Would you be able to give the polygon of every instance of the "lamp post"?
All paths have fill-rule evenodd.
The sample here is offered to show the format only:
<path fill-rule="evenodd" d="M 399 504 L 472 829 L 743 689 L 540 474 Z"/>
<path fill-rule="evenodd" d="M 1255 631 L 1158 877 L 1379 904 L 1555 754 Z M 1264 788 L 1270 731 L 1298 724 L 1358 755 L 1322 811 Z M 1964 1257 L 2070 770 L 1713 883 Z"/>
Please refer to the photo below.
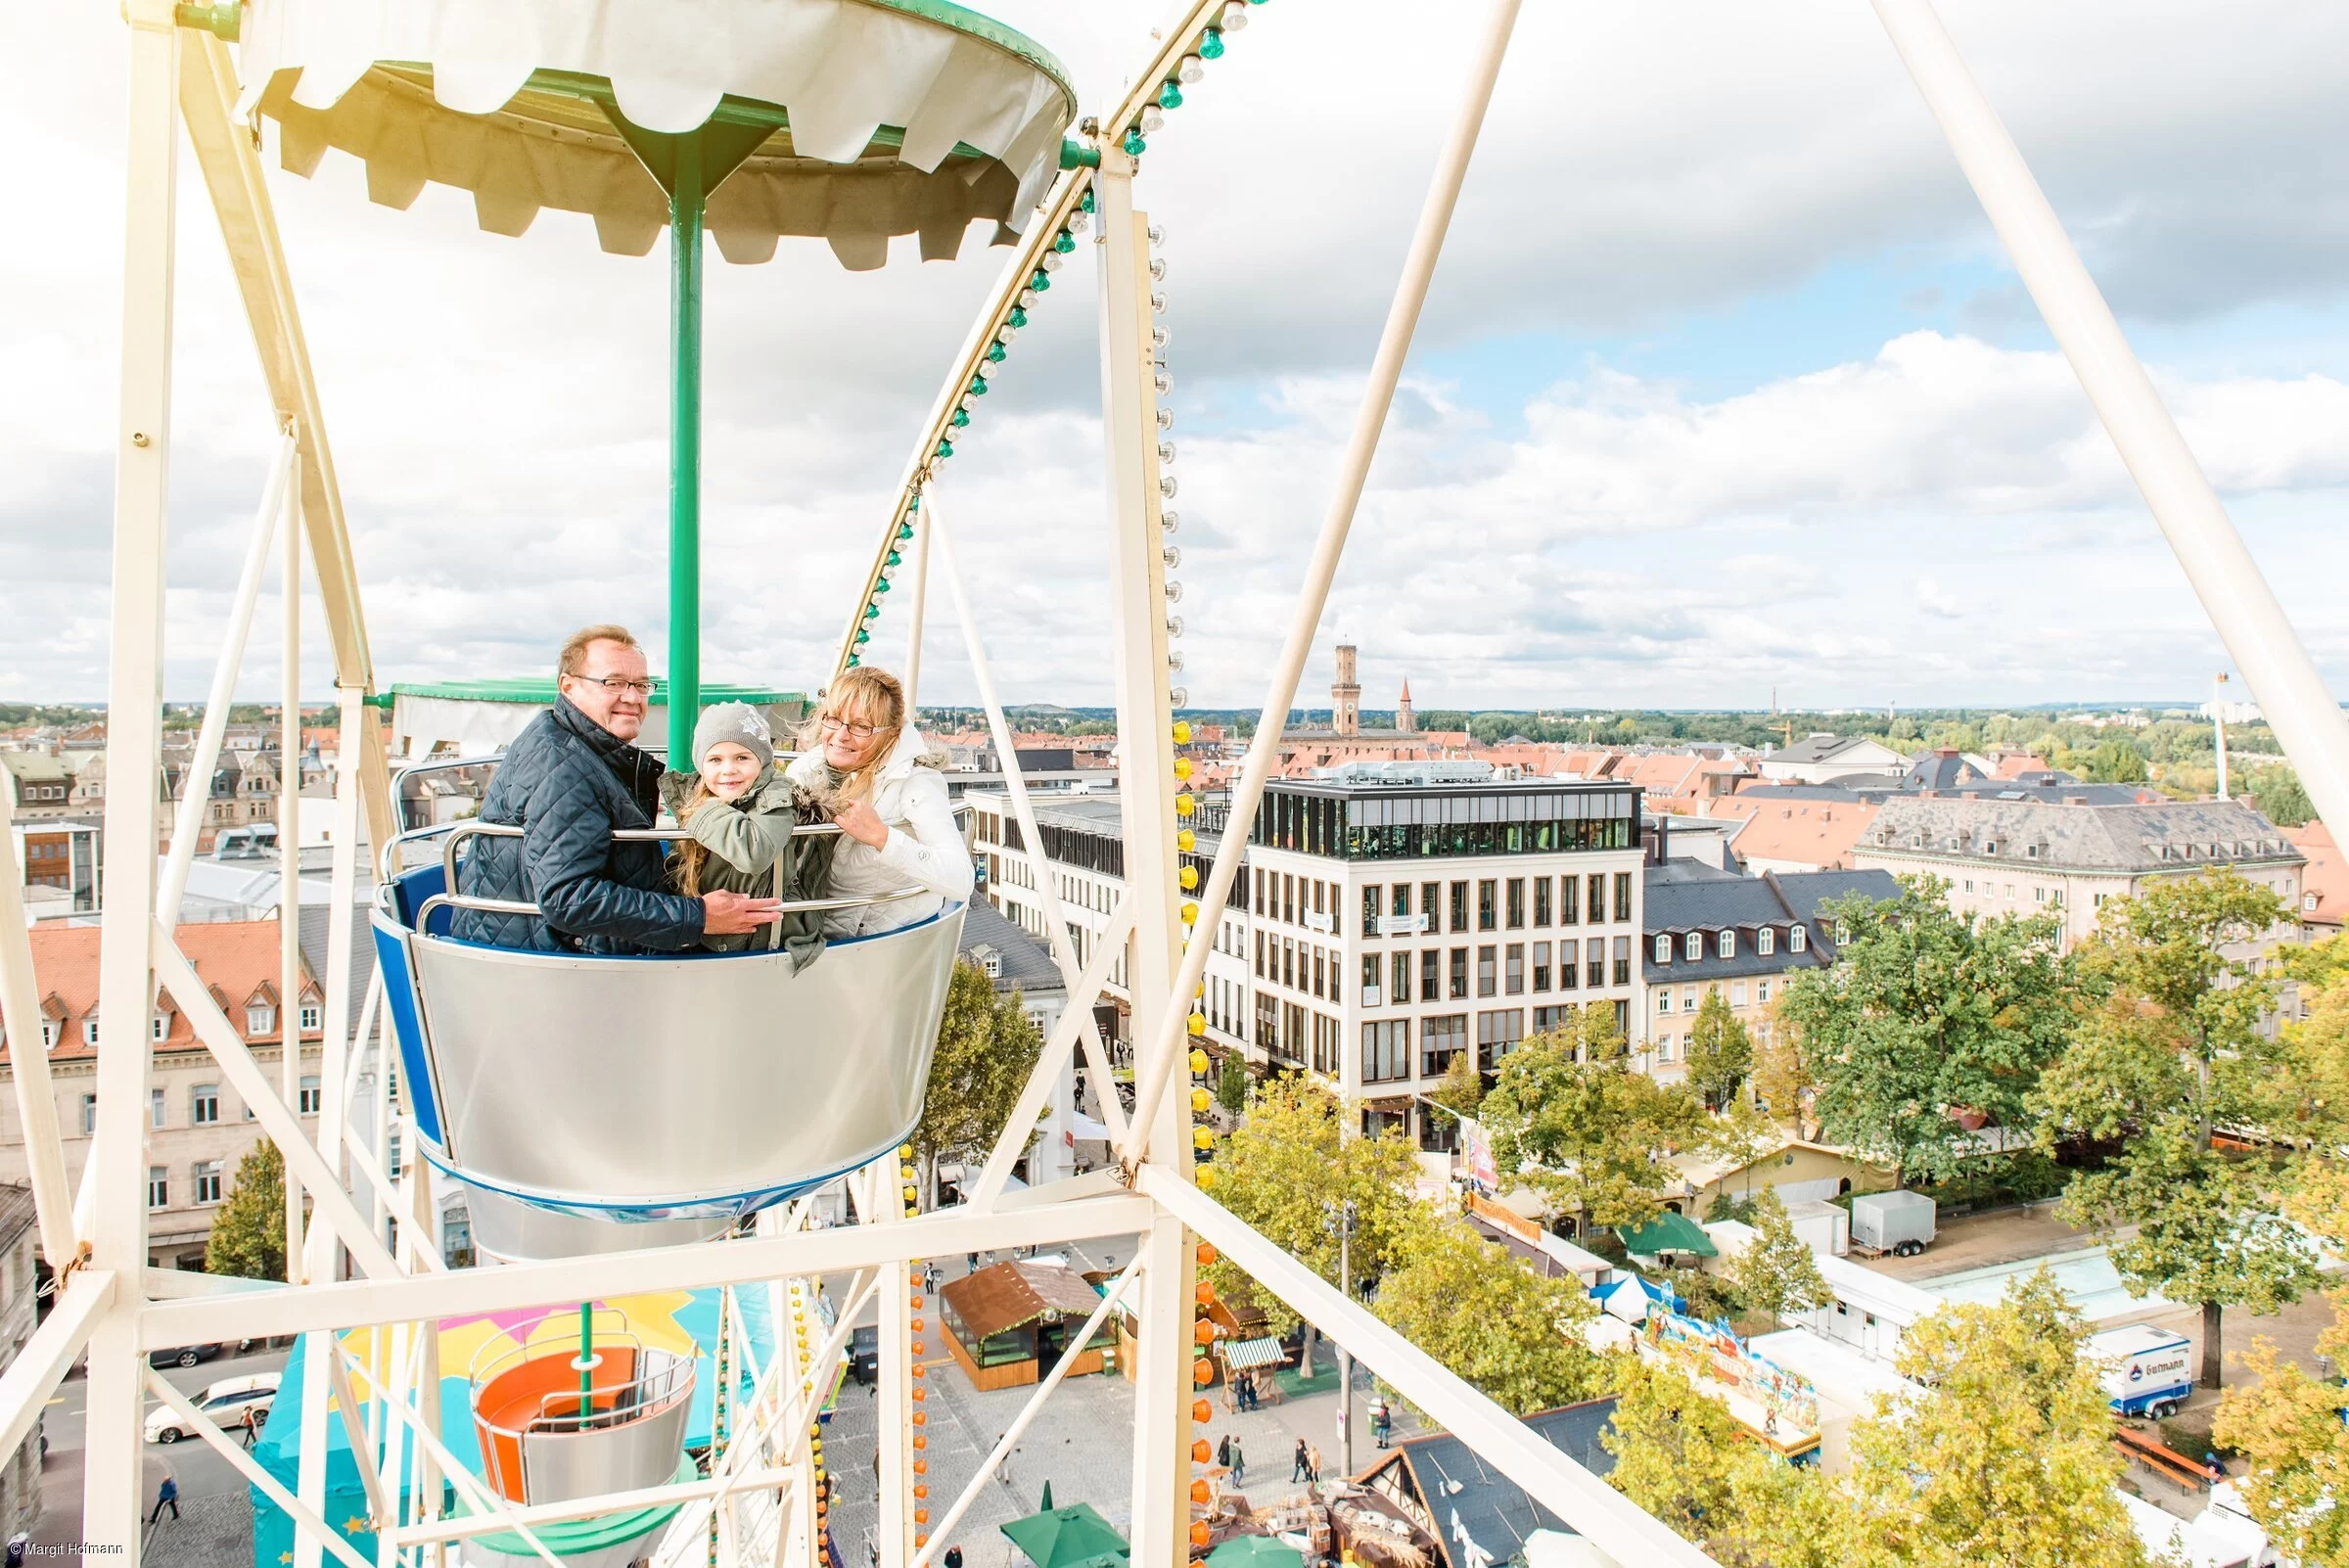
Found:
<path fill-rule="evenodd" d="M 1351 1301 L 1352 1286 L 1350 1242 L 1359 1229 L 1359 1211 L 1355 1202 L 1351 1199 L 1341 1202 L 1326 1199 L 1322 1205 L 1322 1226 L 1325 1232 L 1336 1236 L 1339 1246 L 1339 1289 Z M 1350 1476 L 1353 1469 L 1353 1425 L 1351 1419 L 1353 1365 L 1351 1354 L 1341 1341 L 1339 1345 L 1340 1397 L 1338 1408 L 1338 1431 L 1342 1473 Z"/>

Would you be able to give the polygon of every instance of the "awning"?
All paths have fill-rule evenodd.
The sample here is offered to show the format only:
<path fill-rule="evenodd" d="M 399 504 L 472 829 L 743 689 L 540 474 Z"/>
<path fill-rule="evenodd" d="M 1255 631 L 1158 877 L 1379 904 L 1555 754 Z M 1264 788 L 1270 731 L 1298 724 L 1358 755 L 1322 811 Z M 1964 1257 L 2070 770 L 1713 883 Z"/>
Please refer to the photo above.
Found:
<path fill-rule="evenodd" d="M 1070 1130 L 1073 1137 L 1082 1140 L 1110 1141 L 1110 1129 L 1103 1123 L 1079 1111 L 1073 1113 Z"/>
<path fill-rule="evenodd" d="M 1228 1367 L 1238 1372 L 1282 1364 L 1287 1360 L 1280 1341 L 1273 1337 L 1222 1342 L 1220 1348 Z"/>
<path fill-rule="evenodd" d="M 1617 1231 L 1628 1253 L 1648 1257 L 1669 1253 L 1710 1258 L 1718 1255 L 1718 1249 L 1697 1223 L 1681 1214 L 1666 1210 L 1646 1224 L 1635 1228 L 1617 1226 Z"/>
<path fill-rule="evenodd" d="M 257 111 L 281 120 L 284 166 L 307 177 L 331 145 L 364 161 L 371 200 L 404 209 L 429 181 L 471 191 L 481 228 L 518 236 L 545 207 L 590 214 L 606 252 L 643 255 L 668 224 L 668 197 L 632 148 L 708 127 L 721 176 L 731 157 L 743 160 L 709 195 L 706 227 L 728 261 L 765 261 L 782 234 L 825 237 L 848 267 L 880 267 L 891 236 L 919 232 L 924 257 L 951 257 L 973 219 L 994 219 L 999 239 L 1024 228 L 1060 165 L 1063 133 L 1074 117 L 1075 96 L 1057 60 L 1013 29 L 944 0 L 717 0 L 681 8 L 669 0 L 502 0 L 496 5 L 365 5 L 343 0 L 250 0 L 239 15 L 240 119 Z"/>

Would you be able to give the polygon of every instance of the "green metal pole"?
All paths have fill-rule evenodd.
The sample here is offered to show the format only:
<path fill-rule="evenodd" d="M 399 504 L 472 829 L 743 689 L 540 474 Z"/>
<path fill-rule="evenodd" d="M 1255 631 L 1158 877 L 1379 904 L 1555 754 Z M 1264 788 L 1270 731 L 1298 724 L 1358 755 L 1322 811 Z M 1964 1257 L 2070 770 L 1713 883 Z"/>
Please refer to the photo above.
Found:
<path fill-rule="evenodd" d="M 669 567 L 668 765 L 681 771 L 692 768 L 692 739 L 699 709 L 701 359 L 702 338 L 701 312 L 704 191 L 701 132 L 677 138 L 674 189 L 670 196 L 672 263 L 671 329 L 672 361 Z"/>
<path fill-rule="evenodd" d="M 593 1380 L 592 1322 L 592 1302 L 582 1301 L 579 1306 L 580 1343 L 579 1354 L 580 1407 L 579 1414 L 582 1420 L 592 1415 Z"/>

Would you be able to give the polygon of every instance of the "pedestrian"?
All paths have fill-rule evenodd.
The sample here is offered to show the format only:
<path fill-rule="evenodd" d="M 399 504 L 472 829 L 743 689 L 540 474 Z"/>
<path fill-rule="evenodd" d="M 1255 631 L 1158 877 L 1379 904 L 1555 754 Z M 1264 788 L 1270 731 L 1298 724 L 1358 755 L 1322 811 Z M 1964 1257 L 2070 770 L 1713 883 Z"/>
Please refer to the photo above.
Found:
<path fill-rule="evenodd" d="M 147 1521 L 150 1526 L 159 1523 L 164 1508 L 168 1507 L 175 1522 L 181 1517 L 178 1501 L 179 1491 L 175 1477 L 170 1471 L 166 1470 L 160 1485 L 157 1502 Z"/>
<path fill-rule="evenodd" d="M 254 1447 L 257 1431 L 257 1412 L 254 1407 L 249 1404 L 242 1413 L 241 1423 L 243 1447 L 250 1451 Z"/>
<path fill-rule="evenodd" d="M 1292 1482 L 1312 1480 L 1309 1462 L 1308 1446 L 1305 1439 L 1299 1437 L 1296 1442 L 1293 1456 Z"/>
<path fill-rule="evenodd" d="M 1318 1482 L 1322 1465 L 1322 1455 L 1316 1445 L 1308 1448 L 1307 1458 L 1308 1478 L 1309 1482 Z"/>
<path fill-rule="evenodd" d="M 1392 1411 L 1386 1400 L 1382 1397 L 1372 1407 L 1371 1422 L 1376 1448 L 1382 1450 L 1388 1449 L 1392 1426 Z"/>
<path fill-rule="evenodd" d="M 979 1263 L 979 1256 L 975 1250 L 966 1254 L 966 1273 L 974 1273 L 978 1270 Z"/>
<path fill-rule="evenodd" d="M 1232 1443 L 1230 1436 L 1226 1434 L 1221 1439 L 1216 1452 L 1217 1463 L 1225 1469 L 1230 1470 Z"/>
<path fill-rule="evenodd" d="M 936 1260 L 926 1260 L 922 1267 L 922 1278 L 925 1292 L 934 1294 L 937 1288 L 939 1274 Z"/>
<path fill-rule="evenodd" d="M 1243 1484 L 1246 1461 L 1241 1441 L 1236 1437 L 1228 1438 L 1230 1453 L 1229 1465 L 1232 1482 L 1235 1487 Z"/>

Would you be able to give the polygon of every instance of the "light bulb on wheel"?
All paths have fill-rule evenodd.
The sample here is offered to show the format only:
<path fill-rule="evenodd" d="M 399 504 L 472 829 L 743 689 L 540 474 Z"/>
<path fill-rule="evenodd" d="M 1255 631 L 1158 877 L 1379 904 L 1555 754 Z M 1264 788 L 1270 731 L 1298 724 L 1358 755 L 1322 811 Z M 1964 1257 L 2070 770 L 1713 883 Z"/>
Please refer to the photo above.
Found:
<path fill-rule="evenodd" d="M 1160 461 L 1164 464 L 1171 464 L 1174 462 L 1176 457 L 1176 449 L 1174 443 L 1170 440 L 1162 440 L 1158 445 L 1158 454 Z"/>
<path fill-rule="evenodd" d="M 1204 67 L 1201 58 L 1195 54 L 1184 56 L 1176 69 L 1176 77 L 1185 84 L 1194 84 L 1204 77 Z"/>
<path fill-rule="evenodd" d="M 1174 420 L 1174 413 L 1170 407 L 1160 406 L 1155 409 L 1155 418 L 1159 429 L 1163 431 L 1171 430 Z"/>
<path fill-rule="evenodd" d="M 1181 552 L 1178 547 L 1172 545 L 1162 547 L 1162 561 L 1169 570 L 1178 569 L 1181 559 Z"/>
<path fill-rule="evenodd" d="M 1162 530 L 1167 535 L 1174 535 L 1179 529 L 1179 514 L 1173 510 L 1163 510 L 1160 519 Z"/>

